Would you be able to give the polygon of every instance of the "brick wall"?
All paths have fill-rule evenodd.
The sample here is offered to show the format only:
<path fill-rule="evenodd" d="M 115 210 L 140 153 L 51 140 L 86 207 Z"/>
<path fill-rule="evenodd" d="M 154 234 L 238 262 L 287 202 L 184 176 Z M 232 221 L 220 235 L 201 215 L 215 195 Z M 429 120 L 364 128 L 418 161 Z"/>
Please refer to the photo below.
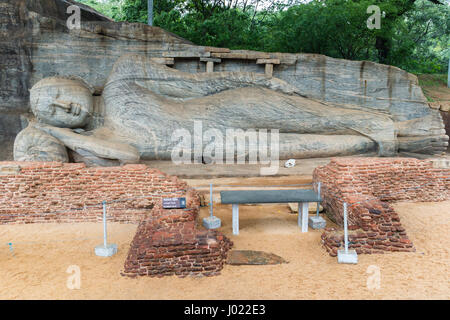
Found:
<path fill-rule="evenodd" d="M 86 168 L 84 164 L 49 162 L 0 162 L 0 224 L 15 223 L 69 222 L 86 221 L 102 221 L 102 201 L 108 201 L 107 207 L 110 220 L 115 222 L 136 223 L 141 220 L 152 216 L 152 209 L 156 204 L 160 204 L 163 197 L 187 197 L 188 207 L 194 205 L 198 196 L 193 189 L 189 189 L 186 183 L 176 177 L 169 176 L 157 170 L 149 168 L 145 165 L 126 165 L 122 167 L 106 167 Z"/>
<path fill-rule="evenodd" d="M 0 162 L 0 224 L 59 222 L 73 222 L 102 221 L 102 201 L 107 201 L 108 221 L 128 223 L 140 223 L 130 248 L 122 274 L 128 276 L 147 275 L 154 276 L 173 275 L 184 276 L 197 274 L 216 275 L 222 268 L 226 254 L 232 243 L 220 233 L 215 231 L 197 230 L 196 224 L 200 200 L 197 192 L 177 177 L 167 175 L 144 165 L 126 165 L 122 167 L 106 167 L 88 168 L 83 164 L 66 164 L 54 162 Z M 162 197 L 186 197 L 188 208 L 168 210 L 162 208 Z"/>
<path fill-rule="evenodd" d="M 166 276 L 175 275 L 182 277 L 201 274 L 207 276 L 217 275 L 222 268 L 228 251 L 233 243 L 217 231 L 200 231 L 195 228 L 198 209 L 186 211 L 182 210 L 168 210 L 155 209 L 157 213 L 150 219 L 141 222 L 131 245 L 124 267 L 122 275 L 134 277 L 139 276 Z"/>
<path fill-rule="evenodd" d="M 321 192 L 324 199 L 323 205 L 329 217 L 341 227 L 343 223 L 343 203 L 348 202 L 349 247 L 355 249 L 359 253 L 382 253 L 386 251 L 413 251 L 414 247 L 401 224 L 400 219 L 389 203 L 396 201 L 442 201 L 450 198 L 450 168 L 435 168 L 431 161 L 427 161 L 407 158 L 333 158 L 329 164 L 316 168 L 313 174 L 314 182 L 322 182 Z M 343 248 L 343 231 L 329 228 L 322 234 L 322 241 L 326 249 L 332 256 L 336 256 L 338 248 Z"/>

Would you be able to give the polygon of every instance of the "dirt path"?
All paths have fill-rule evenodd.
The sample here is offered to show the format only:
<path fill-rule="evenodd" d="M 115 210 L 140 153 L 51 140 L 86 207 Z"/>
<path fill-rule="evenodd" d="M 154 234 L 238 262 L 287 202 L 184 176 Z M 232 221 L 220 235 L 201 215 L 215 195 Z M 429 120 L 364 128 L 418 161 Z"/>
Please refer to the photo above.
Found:
<path fill-rule="evenodd" d="M 0 298 L 5 299 L 401 299 L 450 299 L 450 237 L 448 231 L 450 227 L 450 201 L 438 203 L 400 203 L 395 206 L 408 233 L 417 248 L 417 253 L 395 253 L 380 255 L 361 255 L 359 265 L 340 265 L 321 248 L 319 231 L 311 231 L 305 234 L 301 234 L 296 224 L 297 215 L 290 214 L 286 205 L 246 206 L 241 207 L 241 235 L 231 236 L 231 209 L 227 206 L 216 206 L 215 212 L 223 221 L 222 231 L 231 237 L 235 243 L 235 248 L 261 250 L 274 253 L 288 260 L 288 264 L 269 266 L 226 266 L 220 276 L 211 278 L 190 278 L 180 279 L 176 277 L 127 279 L 118 275 L 124 262 L 129 244 L 136 230 L 134 225 L 109 224 L 110 241 L 119 244 L 119 253 L 111 258 L 101 258 L 94 255 L 93 248 L 101 242 L 102 229 L 100 224 L 91 223 L 75 224 L 45 224 L 0 226 Z M 69 290 L 66 284 L 70 274 L 66 272 L 70 265 L 79 266 L 81 273 L 81 290 Z M 368 278 L 373 279 L 378 269 L 381 275 L 381 289 L 367 289 Z M 209 208 L 202 208 L 201 216 L 206 216 Z M 8 242 L 13 242 L 14 256 L 9 248 Z"/>

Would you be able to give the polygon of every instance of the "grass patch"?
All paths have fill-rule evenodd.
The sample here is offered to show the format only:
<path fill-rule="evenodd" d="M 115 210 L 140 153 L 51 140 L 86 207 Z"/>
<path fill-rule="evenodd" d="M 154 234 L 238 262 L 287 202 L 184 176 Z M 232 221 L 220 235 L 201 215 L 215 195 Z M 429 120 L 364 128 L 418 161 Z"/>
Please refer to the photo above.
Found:
<path fill-rule="evenodd" d="M 419 84 L 420 86 L 425 87 L 430 87 L 443 86 L 447 87 L 447 74 L 418 74 Z"/>
<path fill-rule="evenodd" d="M 434 88 L 441 87 L 447 88 L 447 80 L 448 75 L 446 74 L 417 74 L 419 82 L 419 84 L 422 88 L 424 94 L 428 101 L 429 102 L 433 102 L 436 101 L 432 98 L 428 89 Z"/>

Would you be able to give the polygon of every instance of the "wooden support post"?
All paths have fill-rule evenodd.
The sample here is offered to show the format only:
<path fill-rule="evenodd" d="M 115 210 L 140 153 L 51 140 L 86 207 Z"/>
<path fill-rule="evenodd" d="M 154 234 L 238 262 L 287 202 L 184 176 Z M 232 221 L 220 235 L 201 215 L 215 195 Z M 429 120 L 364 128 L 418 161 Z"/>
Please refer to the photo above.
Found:
<path fill-rule="evenodd" d="M 237 204 L 232 204 L 232 218 L 233 234 L 235 235 L 239 235 L 239 205 Z"/>

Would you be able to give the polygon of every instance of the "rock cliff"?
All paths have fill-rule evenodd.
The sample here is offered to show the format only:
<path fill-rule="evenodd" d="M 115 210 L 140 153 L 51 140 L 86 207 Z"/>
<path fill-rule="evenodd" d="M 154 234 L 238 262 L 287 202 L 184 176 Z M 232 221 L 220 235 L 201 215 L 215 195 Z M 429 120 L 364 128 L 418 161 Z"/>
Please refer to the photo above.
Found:
<path fill-rule="evenodd" d="M 90 8 L 70 0 L 0 0 L 0 144 L 0 159 L 12 159 L 12 144 L 16 135 L 25 126 L 20 119 L 29 112 L 29 89 L 41 79 L 55 75 L 80 77 L 92 86 L 96 96 L 100 95 L 115 62 L 125 54 L 133 53 L 156 59 L 175 68 L 186 72 L 225 71 L 266 72 L 295 86 L 302 95 L 349 108 L 375 111 L 385 113 L 396 122 L 418 119 L 430 115 L 435 120 L 437 111 L 430 109 L 415 76 L 395 67 L 363 61 L 351 61 L 312 54 L 267 53 L 197 46 L 175 35 L 156 27 L 122 22 L 114 22 Z M 81 29 L 68 29 L 67 24 L 67 7 L 76 4 L 81 9 Z M 443 124 L 439 123 L 432 130 L 442 131 Z"/>

